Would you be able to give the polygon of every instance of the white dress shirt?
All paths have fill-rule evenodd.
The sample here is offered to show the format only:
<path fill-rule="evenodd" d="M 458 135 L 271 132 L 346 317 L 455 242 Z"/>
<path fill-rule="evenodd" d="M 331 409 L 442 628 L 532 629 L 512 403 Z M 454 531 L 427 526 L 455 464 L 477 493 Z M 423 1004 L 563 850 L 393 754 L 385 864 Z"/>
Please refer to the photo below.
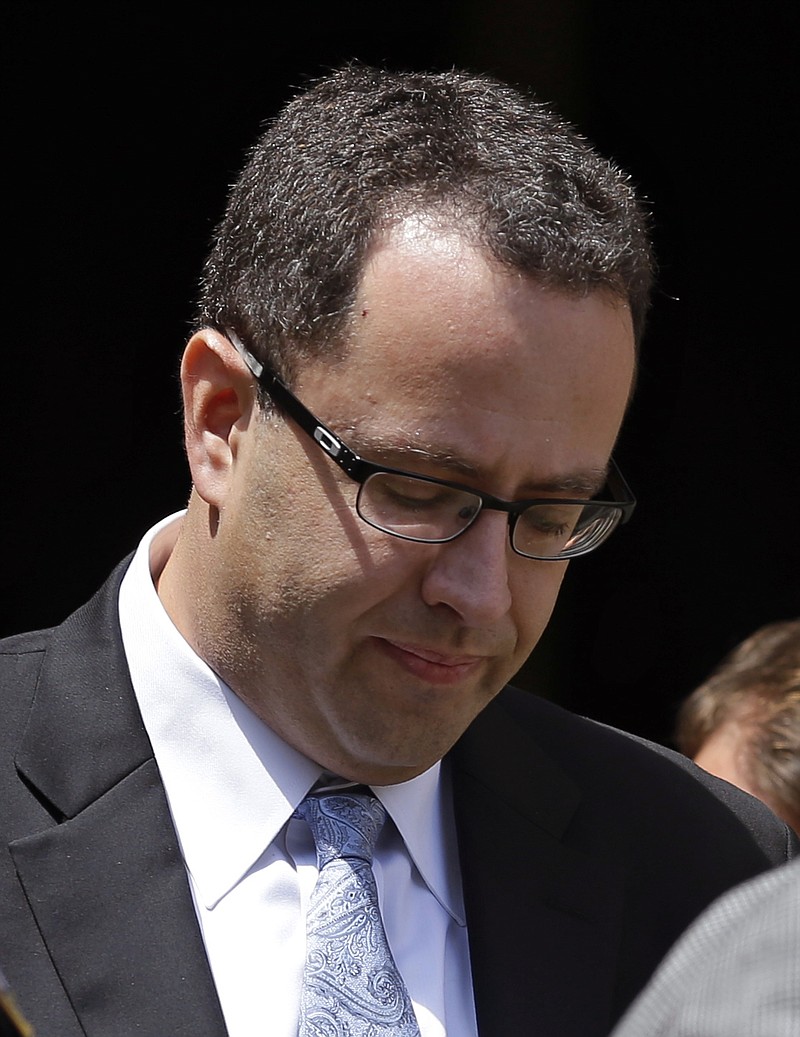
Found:
<path fill-rule="evenodd" d="M 153 586 L 174 544 L 180 520 L 180 512 L 163 520 L 144 536 L 121 586 L 119 609 L 123 641 L 137 699 L 163 781 L 190 882 L 200 927 L 230 1037 L 296 1037 L 300 986 L 305 946 L 305 910 L 317 873 L 313 842 L 306 822 L 291 819 L 292 812 L 322 773 L 321 767 L 285 743 L 251 711 L 197 655 L 169 619 Z M 422 1037 L 477 1037 L 466 931 L 451 802 L 446 771 L 438 764 L 406 784 L 374 788 L 389 816 L 377 844 L 374 867 L 388 939 L 413 1001 Z"/>

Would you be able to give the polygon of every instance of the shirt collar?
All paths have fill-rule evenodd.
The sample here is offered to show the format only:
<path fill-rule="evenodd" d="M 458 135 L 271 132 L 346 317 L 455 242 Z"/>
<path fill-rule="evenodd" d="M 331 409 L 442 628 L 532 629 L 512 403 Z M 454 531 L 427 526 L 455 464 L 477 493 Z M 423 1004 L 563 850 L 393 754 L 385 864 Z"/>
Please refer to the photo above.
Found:
<path fill-rule="evenodd" d="M 397 827 L 412 859 L 428 887 L 444 909 L 462 926 L 466 924 L 461 887 L 456 834 L 448 769 L 438 761 L 433 767 L 407 782 L 398 785 L 374 787 L 373 791 L 383 804 Z"/>
<path fill-rule="evenodd" d="M 183 511 L 166 518 L 144 535 L 120 589 L 119 611 L 123 642 L 139 707 L 159 768 L 186 864 L 202 902 L 211 909 L 252 869 L 322 772 L 320 766 L 287 744 L 252 712 L 191 648 L 170 620 L 157 594 L 154 581 L 174 545 Z M 464 925 L 451 797 L 440 763 L 402 785 L 376 787 L 374 791 L 397 826 L 413 860 L 434 896 L 459 923 Z"/>

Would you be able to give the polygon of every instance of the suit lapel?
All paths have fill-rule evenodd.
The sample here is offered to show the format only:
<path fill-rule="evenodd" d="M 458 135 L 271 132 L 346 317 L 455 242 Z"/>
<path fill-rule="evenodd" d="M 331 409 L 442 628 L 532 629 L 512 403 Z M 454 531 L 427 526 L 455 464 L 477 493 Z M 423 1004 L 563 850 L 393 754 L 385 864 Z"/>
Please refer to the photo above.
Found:
<path fill-rule="evenodd" d="M 22 884 L 53 962 L 87 1037 L 115 1037 L 135 1031 L 143 1037 L 162 1037 L 166 1033 L 196 1037 L 223 1037 L 226 1032 L 196 920 L 191 895 L 158 771 L 137 708 L 124 657 L 116 614 L 118 587 L 126 565 L 121 566 L 94 599 L 56 631 L 46 653 L 27 729 L 17 757 L 17 767 L 59 823 L 27 835 L 10 846 Z"/>
<path fill-rule="evenodd" d="M 604 858 L 579 850 L 580 840 L 564 838 L 570 829 L 580 829 L 580 790 L 560 766 L 548 758 L 496 700 L 478 717 L 453 752 L 454 798 L 480 1037 L 588 1037 L 607 1033 L 621 913 L 622 877 Z M 538 959 L 531 948 L 541 948 Z"/>

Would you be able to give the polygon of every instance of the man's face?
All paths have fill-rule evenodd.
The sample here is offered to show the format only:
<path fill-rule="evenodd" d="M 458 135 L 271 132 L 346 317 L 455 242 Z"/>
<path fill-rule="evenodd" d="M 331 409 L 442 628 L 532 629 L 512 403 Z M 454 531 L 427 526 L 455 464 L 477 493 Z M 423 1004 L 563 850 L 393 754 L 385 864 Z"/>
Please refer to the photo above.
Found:
<path fill-rule="evenodd" d="M 485 511 L 468 531 L 451 543 L 432 545 L 404 541 L 370 528 L 355 515 L 356 486 L 289 419 L 273 415 L 251 423 L 240 449 L 216 538 L 217 618 L 206 624 L 200 652 L 272 728 L 303 753 L 341 775 L 372 784 L 392 784 L 420 773 L 438 760 L 526 660 L 550 617 L 567 563 L 534 561 L 515 555 L 509 544 L 507 515 Z M 634 351 L 628 308 L 602 294 L 579 298 L 544 290 L 530 279 L 497 266 L 458 237 L 410 222 L 370 254 L 353 312 L 352 335 L 344 359 L 315 361 L 303 368 L 293 388 L 301 400 L 351 447 L 371 461 L 460 482 L 510 500 L 543 496 L 588 496 L 600 488 L 631 386 Z"/>

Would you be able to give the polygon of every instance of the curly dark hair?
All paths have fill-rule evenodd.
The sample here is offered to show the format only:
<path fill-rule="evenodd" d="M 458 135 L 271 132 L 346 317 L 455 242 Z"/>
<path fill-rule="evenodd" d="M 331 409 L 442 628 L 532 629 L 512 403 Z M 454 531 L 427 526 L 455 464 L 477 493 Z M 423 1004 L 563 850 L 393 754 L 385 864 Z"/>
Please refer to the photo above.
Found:
<path fill-rule="evenodd" d="M 216 231 L 203 274 L 196 324 L 236 331 L 260 360 L 290 381 L 298 360 L 334 349 L 341 343 L 368 247 L 382 231 L 407 216 L 426 214 L 456 229 L 503 264 L 539 278 L 544 285 L 579 294 L 602 288 L 630 304 L 637 341 L 641 336 L 649 303 L 654 266 L 646 214 L 627 175 L 601 155 L 548 105 L 488 76 L 463 72 L 390 72 L 351 63 L 322 78 L 294 97 L 270 123 L 251 150 Z"/>

